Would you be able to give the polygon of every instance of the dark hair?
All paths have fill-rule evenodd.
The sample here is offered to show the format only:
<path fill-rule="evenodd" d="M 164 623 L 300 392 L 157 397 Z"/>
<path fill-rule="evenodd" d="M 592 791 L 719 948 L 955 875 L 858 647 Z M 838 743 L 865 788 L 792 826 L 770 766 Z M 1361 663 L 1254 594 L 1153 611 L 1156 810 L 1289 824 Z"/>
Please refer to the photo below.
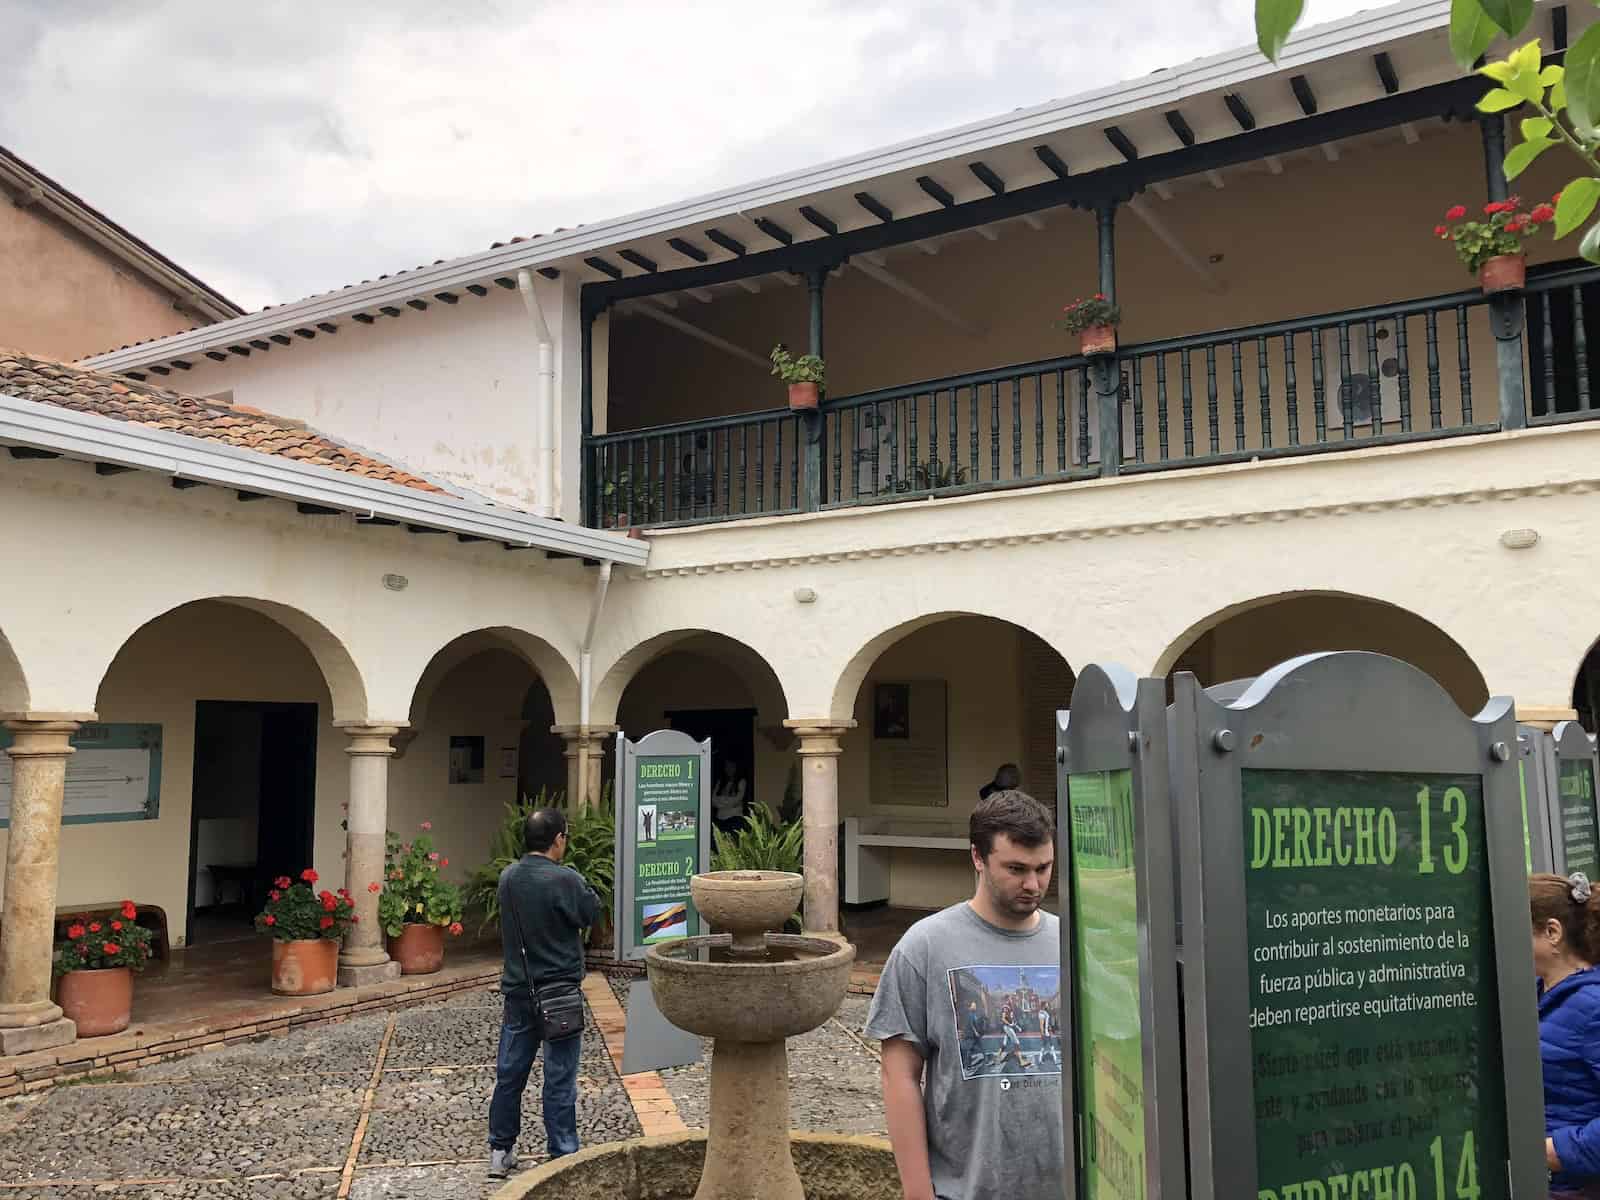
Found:
<path fill-rule="evenodd" d="M 997 769 L 993 782 L 998 790 L 1016 790 L 1020 788 L 1021 782 L 1020 770 L 1015 763 L 1005 763 Z"/>
<path fill-rule="evenodd" d="M 1564 933 L 1563 939 L 1574 954 L 1591 963 L 1600 962 L 1600 901 L 1587 892 L 1585 901 L 1574 898 L 1574 878 L 1547 873 L 1537 873 L 1529 877 L 1529 888 L 1532 923 L 1536 930 L 1551 919 L 1561 921 Z"/>
<path fill-rule="evenodd" d="M 1019 845 L 1029 848 L 1037 847 L 1051 840 L 1054 834 L 1054 821 L 1047 807 L 1027 793 L 1014 789 L 1002 789 L 994 792 L 979 801 L 969 820 L 969 839 L 985 860 L 991 854 L 995 835 L 1003 834 Z"/>
<path fill-rule="evenodd" d="M 567 832 L 567 819 L 565 813 L 555 808 L 543 808 L 530 813 L 525 822 L 525 847 L 528 852 L 546 852 L 552 847 L 557 837 Z"/>

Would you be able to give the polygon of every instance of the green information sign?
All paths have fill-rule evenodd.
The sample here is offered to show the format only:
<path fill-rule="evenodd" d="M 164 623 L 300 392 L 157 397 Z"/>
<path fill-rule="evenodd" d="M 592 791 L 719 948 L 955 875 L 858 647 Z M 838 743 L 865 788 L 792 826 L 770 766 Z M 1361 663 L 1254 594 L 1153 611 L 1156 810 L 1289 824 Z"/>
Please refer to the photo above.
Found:
<path fill-rule="evenodd" d="M 1146 1196 L 1145 1113 L 1140 1008 L 1138 897 L 1135 864 L 1133 777 L 1130 769 L 1069 774 L 1071 910 L 1078 1080 L 1078 1107 L 1081 1172 L 1078 1200 L 1142 1200 Z"/>
<path fill-rule="evenodd" d="M 1594 879 L 1600 860 L 1597 844 L 1600 840 L 1600 826 L 1597 822 L 1594 773 L 1590 758 L 1560 758 L 1558 776 L 1560 822 L 1559 829 L 1564 851 L 1564 862 L 1567 873 L 1582 872 Z"/>
<path fill-rule="evenodd" d="M 1259 1200 L 1377 1200 L 1506 1200 L 1507 1127 L 1482 780 L 1470 775 L 1245 769 L 1241 773 L 1249 978 L 1249 1011 Z"/>
<path fill-rule="evenodd" d="M 699 869 L 701 787 L 701 756 L 638 756 L 632 758 L 633 774 L 630 801 L 634 850 L 632 904 L 633 945 L 642 946 L 676 938 L 699 935 L 699 918 L 690 901 L 689 880 Z"/>

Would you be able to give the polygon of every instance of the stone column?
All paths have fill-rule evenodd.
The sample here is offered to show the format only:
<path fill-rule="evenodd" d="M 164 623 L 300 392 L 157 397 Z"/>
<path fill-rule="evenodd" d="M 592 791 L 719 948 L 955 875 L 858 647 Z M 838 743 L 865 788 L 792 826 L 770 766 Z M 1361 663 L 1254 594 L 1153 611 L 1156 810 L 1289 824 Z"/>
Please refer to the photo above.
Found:
<path fill-rule="evenodd" d="M 840 736 L 855 725 L 855 721 L 835 722 L 802 719 L 783 722 L 798 735 L 801 760 L 804 832 L 804 923 L 806 932 L 833 936 L 839 934 L 838 831 L 838 764 Z"/>
<path fill-rule="evenodd" d="M 550 730 L 564 740 L 564 755 L 567 766 L 567 803 L 571 811 L 581 811 L 599 804 L 602 792 L 602 764 L 605 740 L 619 731 L 616 725 L 556 725 Z"/>
<path fill-rule="evenodd" d="M 1578 719 L 1578 712 L 1567 705 L 1526 705 L 1519 702 L 1516 706 L 1516 718 L 1519 724 L 1526 725 L 1549 732 L 1558 724 L 1565 721 L 1574 721 Z"/>
<path fill-rule="evenodd" d="M 71 1043 L 77 1034 L 74 1025 L 49 998 L 57 897 L 60 836 L 67 758 L 74 752 L 69 740 L 82 720 L 93 720 L 93 714 L 61 714 L 59 718 L 15 719 L 4 722 L 14 737 L 9 752 L 13 778 L 6 863 L 3 924 L 0 928 L 0 1056 L 11 1056 Z"/>
<path fill-rule="evenodd" d="M 390 739 L 399 732 L 400 725 L 336 722 L 349 738 L 350 782 L 347 816 L 346 886 L 354 902 L 358 921 L 347 931 L 339 958 L 338 983 L 342 986 L 361 986 L 399 977 L 399 964 L 389 959 L 378 914 L 378 894 L 370 889 L 373 883 L 383 884 L 387 822 L 388 761 L 395 751 Z"/>

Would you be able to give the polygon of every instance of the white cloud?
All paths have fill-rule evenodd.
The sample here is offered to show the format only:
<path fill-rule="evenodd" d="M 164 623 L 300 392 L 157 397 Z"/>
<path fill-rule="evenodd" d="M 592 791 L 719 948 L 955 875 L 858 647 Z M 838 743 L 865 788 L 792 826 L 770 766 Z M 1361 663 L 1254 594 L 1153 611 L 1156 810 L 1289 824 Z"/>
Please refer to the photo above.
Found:
<path fill-rule="evenodd" d="M 0 26 L 16 32 L 0 53 L 9 96 L 0 112 L 0 141 L 239 302 L 255 307 L 487 246 L 490 241 L 608 217 L 1114 82 L 1252 41 L 1250 0 L 1110 6 L 1094 0 L 989 0 L 973 3 L 795 0 L 783 6 L 721 0 L 551 0 L 535 5 L 404 0 L 383 5 L 307 6 L 294 0 L 230 7 L 190 0 L 145 5 L 0 2 Z M 1307 21 L 1327 20 L 1364 7 L 1358 0 L 1311 0 Z"/>

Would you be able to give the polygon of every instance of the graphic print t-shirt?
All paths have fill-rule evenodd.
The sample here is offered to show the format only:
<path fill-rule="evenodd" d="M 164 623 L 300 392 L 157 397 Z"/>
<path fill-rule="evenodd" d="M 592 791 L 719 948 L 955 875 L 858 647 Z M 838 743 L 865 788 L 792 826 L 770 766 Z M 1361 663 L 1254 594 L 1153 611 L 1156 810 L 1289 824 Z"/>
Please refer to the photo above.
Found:
<path fill-rule="evenodd" d="M 1057 1039 L 1042 1034 L 1041 1012 L 1047 1014 L 1050 1029 L 1060 1029 L 1059 921 L 1043 911 L 1034 930 L 1023 932 L 1000 929 L 985 921 L 965 902 L 918 921 L 895 947 L 882 973 L 865 1028 L 866 1035 L 877 1039 L 904 1038 L 925 1057 L 924 1099 L 933 1187 L 938 1200 L 1055 1200 L 1061 1194 L 1063 1151 L 1061 1107 L 1062 1057 Z"/>

